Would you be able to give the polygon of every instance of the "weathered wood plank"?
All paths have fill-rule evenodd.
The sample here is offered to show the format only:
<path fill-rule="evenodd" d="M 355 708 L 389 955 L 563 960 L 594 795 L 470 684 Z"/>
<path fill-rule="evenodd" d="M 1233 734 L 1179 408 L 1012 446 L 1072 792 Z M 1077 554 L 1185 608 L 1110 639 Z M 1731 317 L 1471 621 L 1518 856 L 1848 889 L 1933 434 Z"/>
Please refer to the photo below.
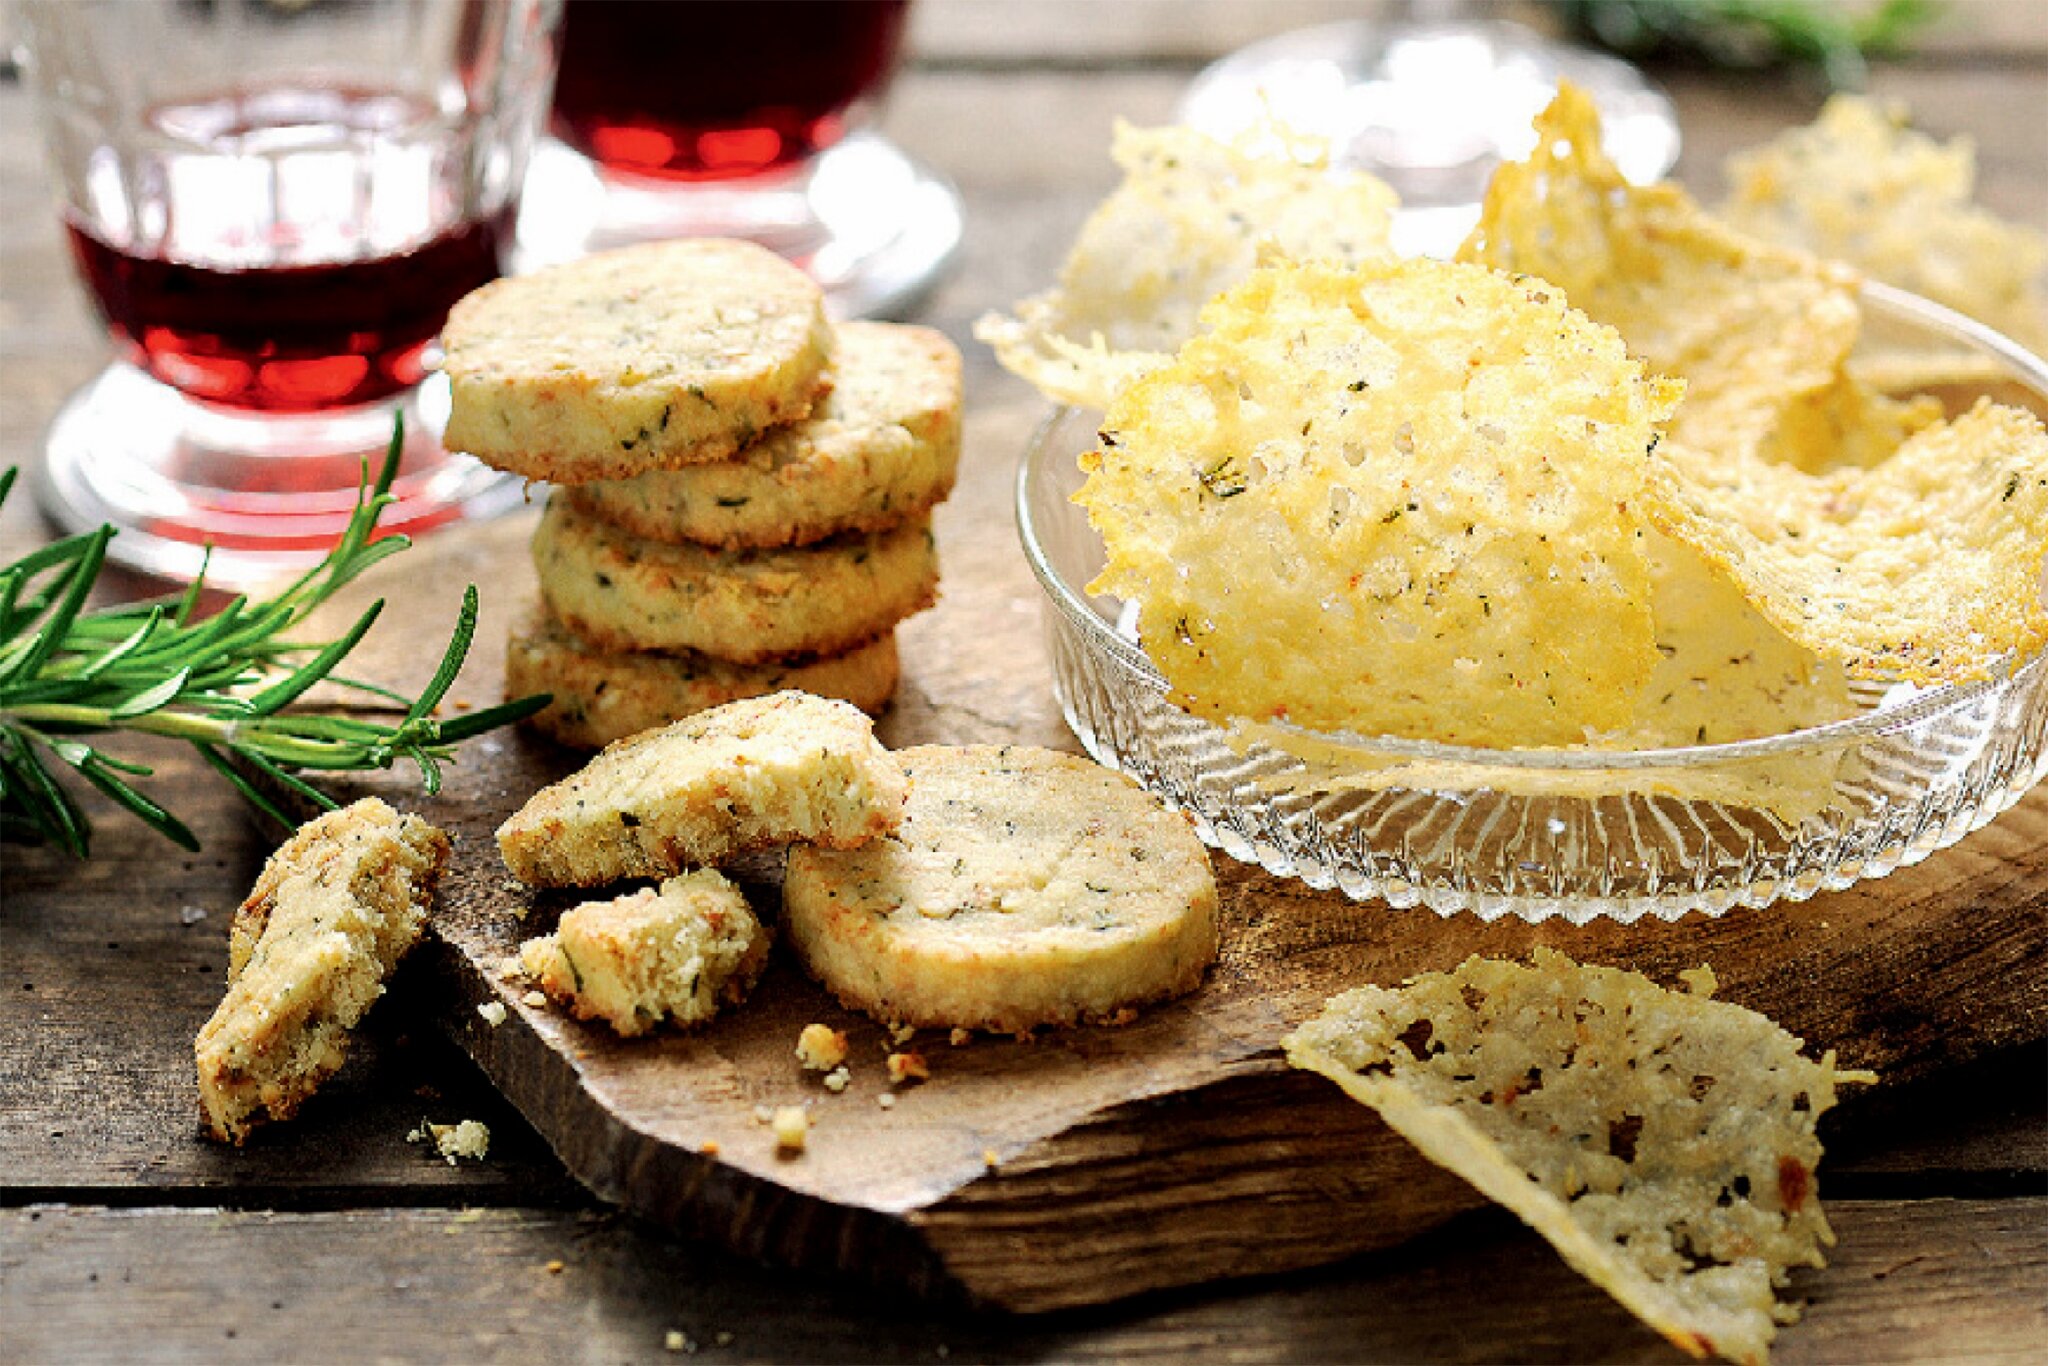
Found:
<path fill-rule="evenodd" d="M 268 1214 L 50 1208 L 0 1212 L 0 1311 L 13 1361 L 248 1362 L 318 1358 L 339 1342 L 353 1359 L 606 1362 L 662 1359 L 666 1332 L 681 1331 L 707 1361 L 1059 1360 L 1074 1361 L 1684 1361 L 1510 1220 L 1493 1214 L 1464 1219 L 1413 1247 L 1228 1295 L 1162 1296 L 1125 1308 L 1023 1321 L 876 1304 L 872 1295 L 737 1265 L 716 1251 L 655 1236 L 623 1217 L 525 1211 Z M 1825 1271 L 1795 1273 L 1791 1297 L 1805 1305 L 1804 1321 L 1782 1331 L 1773 1358 L 1783 1366 L 1835 1361 L 2033 1361 L 2048 1329 L 2048 1199 L 1988 1201 L 1833 1202 L 1829 1214 L 1841 1238 Z"/>

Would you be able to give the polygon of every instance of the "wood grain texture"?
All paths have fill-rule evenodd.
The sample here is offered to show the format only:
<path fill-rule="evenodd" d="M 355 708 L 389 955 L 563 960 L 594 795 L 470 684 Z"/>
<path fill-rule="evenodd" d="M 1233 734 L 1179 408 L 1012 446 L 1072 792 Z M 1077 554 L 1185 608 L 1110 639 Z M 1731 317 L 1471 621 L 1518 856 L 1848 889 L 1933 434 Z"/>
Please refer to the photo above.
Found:
<path fill-rule="evenodd" d="M 1677 969 L 1711 961 L 1725 997 L 1762 1010 L 1810 1042 L 1900 1084 L 2048 1034 L 2048 792 L 1914 870 L 1811 902 L 1666 925 L 1529 926 L 1356 904 L 1217 857 L 1225 927 L 1224 955 L 1204 988 L 1121 1029 L 1072 1030 L 1029 1043 L 984 1039 L 959 1050 L 926 1035 L 934 1077 L 882 1110 L 881 1029 L 840 1009 L 787 961 L 776 964 L 748 1005 L 698 1033 L 630 1042 L 520 1001 L 525 986 L 500 979 L 496 966 L 570 902 L 526 891 L 502 869 L 490 832 L 533 789 L 574 767 L 577 757 L 517 734 L 482 742 L 428 813 L 460 836 L 436 923 L 450 1029 L 581 1179 L 603 1198 L 780 1264 L 829 1267 L 1019 1310 L 1045 1310 L 1164 1287 L 1309 1265 L 1405 1240 L 1477 1202 L 1335 1090 L 1285 1072 L 1276 1041 L 1339 989 L 1453 966 L 1468 954 L 1521 955 L 1538 943 L 1671 980 Z M 904 685 L 880 732 L 888 743 L 1019 741 L 1073 746 L 1052 709 L 1029 572 L 997 528 L 1005 481 L 988 445 L 938 523 L 946 589 L 940 607 L 903 627 Z M 383 641 L 433 637 L 462 581 L 517 584 L 525 573 L 525 519 L 439 537 L 363 587 L 434 584 L 438 592 L 394 594 Z M 835 1097 L 805 1078 L 791 1055 L 797 1032 L 814 1018 L 848 1030 L 854 1049 L 854 1084 Z M 496 697 L 496 648 L 513 595 L 500 591 L 457 697 L 475 705 Z M 813 1105 L 813 1142 L 800 1160 L 779 1157 L 756 1111 L 799 1101 Z M 778 911 L 772 864 L 751 869 L 750 896 L 768 919 Z M 372 636 L 373 676 L 401 676 L 428 661 L 391 658 Z M 504 1028 L 485 1028 L 474 1006 L 495 997 L 513 1013 Z"/>
<path fill-rule="evenodd" d="M 1181 1362 L 1195 1357 L 1235 1362 L 1363 1360 L 1462 1362 L 1685 1362 L 1505 1215 L 1469 1216 L 1403 1250 L 1222 1294 L 1154 1296 L 1140 1304 L 1026 1320 L 945 1312 L 738 1266 L 714 1248 L 662 1238 L 618 1216 L 507 1210 L 279 1214 L 51 1209 L 0 1211 L 0 1311 L 11 1360 L 261 1362 L 325 1357 L 320 1344 L 347 1341 L 354 1359 L 600 1362 L 661 1360 L 666 1332 L 683 1332 L 704 1362 L 801 1361 Z M 2048 1199 L 1992 1201 L 1836 1202 L 1829 1213 L 1841 1238 L 1827 1269 L 1794 1273 L 1791 1297 L 1804 1307 L 1804 1321 L 1780 1333 L 1774 1362 L 2037 1361 L 2048 1320 Z"/>

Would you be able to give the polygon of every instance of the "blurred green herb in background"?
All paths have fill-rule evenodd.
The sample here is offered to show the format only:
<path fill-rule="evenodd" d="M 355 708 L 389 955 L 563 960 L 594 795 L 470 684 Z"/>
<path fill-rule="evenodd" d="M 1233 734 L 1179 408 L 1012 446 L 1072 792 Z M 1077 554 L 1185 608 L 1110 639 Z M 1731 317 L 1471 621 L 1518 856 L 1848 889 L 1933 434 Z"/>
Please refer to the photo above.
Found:
<path fill-rule="evenodd" d="M 1941 13 L 1938 0 L 1873 0 L 1869 3 L 1846 3 L 1842 0 L 1567 0 L 1563 7 L 1573 31 L 1633 60 L 1690 59 L 1721 66 L 1751 69 L 1779 64 L 1813 64 L 1835 89 L 1860 90 L 1867 76 L 1866 58 L 1898 54 Z"/>

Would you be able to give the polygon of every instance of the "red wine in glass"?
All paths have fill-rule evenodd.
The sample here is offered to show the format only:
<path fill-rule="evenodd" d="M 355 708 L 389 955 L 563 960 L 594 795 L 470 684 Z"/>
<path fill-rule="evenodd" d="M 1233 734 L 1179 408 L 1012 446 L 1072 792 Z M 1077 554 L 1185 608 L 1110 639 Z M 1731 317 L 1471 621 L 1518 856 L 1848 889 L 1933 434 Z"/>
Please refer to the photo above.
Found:
<path fill-rule="evenodd" d="M 183 102 L 153 111 L 150 122 L 161 130 L 193 134 L 232 153 L 166 159 L 160 194 L 144 211 L 165 226 L 150 245 L 109 241 L 105 230 L 67 211 L 65 223 L 79 269 L 126 360 L 193 398 L 232 409 L 303 414 L 373 402 L 410 389 L 424 379 L 426 353 L 454 301 L 498 276 L 513 228 L 509 210 L 474 219 L 425 190 L 404 130 L 427 122 L 412 102 L 374 91 L 275 88 Z M 263 138 L 311 144 L 318 151 L 281 151 L 256 144 Z"/>
<path fill-rule="evenodd" d="M 553 110 L 556 135 L 612 173 L 684 182 L 728 181 L 792 170 L 838 141 L 856 104 L 879 94 L 894 66 L 909 0 L 696 0 L 692 3 L 640 3 L 635 0 L 571 0 L 565 8 Z"/>

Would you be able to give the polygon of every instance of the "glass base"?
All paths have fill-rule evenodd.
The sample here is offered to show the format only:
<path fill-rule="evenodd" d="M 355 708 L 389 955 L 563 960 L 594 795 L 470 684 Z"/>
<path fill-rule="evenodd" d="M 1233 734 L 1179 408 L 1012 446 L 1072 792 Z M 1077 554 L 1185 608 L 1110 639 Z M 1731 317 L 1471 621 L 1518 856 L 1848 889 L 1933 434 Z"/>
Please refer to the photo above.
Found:
<path fill-rule="evenodd" d="M 834 318 L 900 317 L 915 307 L 936 283 L 958 250 L 963 230 L 962 201 L 949 182 L 876 134 L 862 133 L 848 137 L 797 170 L 730 183 L 687 183 L 612 174 L 559 141 L 545 140 L 533 156 L 523 194 L 515 268 L 521 273 L 618 246 L 681 237 L 736 237 L 758 242 L 794 261 L 819 282 Z"/>
<path fill-rule="evenodd" d="M 235 590 L 252 589 L 307 568 L 324 557 L 350 519 L 366 466 L 374 476 L 389 448 L 394 412 L 405 413 L 406 442 L 393 492 L 399 500 L 382 515 L 380 529 L 414 534 L 452 523 L 494 516 L 522 505 L 524 481 L 445 450 L 439 440 L 448 409 L 447 383 L 436 375 L 406 396 L 350 410 L 311 415 L 231 412 L 198 404 L 128 364 L 114 364 L 67 401 L 50 427 L 35 484 L 40 505 L 66 533 L 77 533 L 111 522 L 120 530 L 108 546 L 111 561 L 170 579 L 191 580 L 204 562 L 209 583 Z"/>
<path fill-rule="evenodd" d="M 1180 121 L 1221 138 L 1249 129 L 1269 114 L 1297 129 L 1329 140 L 1335 163 L 1366 170 L 1387 181 L 1402 199 L 1392 232 L 1394 249 L 1405 255 L 1449 256 L 1477 221 L 1480 202 L 1495 166 L 1526 156 L 1535 144 L 1531 123 L 1565 79 L 1589 91 L 1602 114 L 1605 147 L 1625 176 L 1639 184 L 1656 180 L 1676 162 L 1680 142 L 1675 111 L 1668 97 L 1636 69 L 1620 59 L 1555 42 L 1519 24 L 1500 22 L 1362 21 L 1334 23 L 1290 32 L 1247 46 L 1203 70 L 1179 104 Z"/>

